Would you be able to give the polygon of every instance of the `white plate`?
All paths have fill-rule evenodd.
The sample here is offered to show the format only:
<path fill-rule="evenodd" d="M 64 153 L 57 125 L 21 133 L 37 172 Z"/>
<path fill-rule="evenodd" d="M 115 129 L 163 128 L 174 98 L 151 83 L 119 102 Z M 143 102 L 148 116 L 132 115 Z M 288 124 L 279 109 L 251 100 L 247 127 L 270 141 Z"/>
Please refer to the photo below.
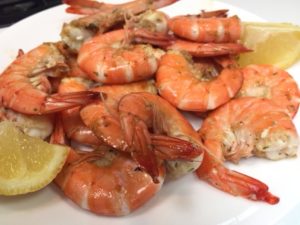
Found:
<path fill-rule="evenodd" d="M 35 193 L 16 197 L 0 197 L 0 224 L 6 225 L 17 224 L 45 224 L 57 225 L 108 224 L 112 225 L 131 224 L 155 225 L 166 224 L 178 225 L 182 224 L 197 225 L 202 224 L 209 225 L 220 224 L 224 225 L 235 224 L 271 224 L 284 223 L 289 215 L 294 215 L 295 219 L 300 203 L 300 158 L 275 162 L 259 159 L 252 159 L 244 160 L 238 165 L 228 165 L 229 167 L 257 178 L 268 184 L 272 193 L 278 195 L 281 199 L 280 203 L 273 206 L 265 203 L 248 201 L 242 198 L 232 196 L 215 189 L 205 183 L 200 181 L 192 174 L 181 179 L 165 184 L 161 191 L 147 204 L 130 215 L 125 217 L 117 218 L 98 216 L 81 209 L 65 198 L 57 187 L 53 185 Z M 19 48 L 28 50 L 43 42 L 55 41 L 59 40 L 59 33 L 63 22 L 71 20 L 74 16 L 64 12 L 65 6 L 58 6 L 30 17 L 16 24 L 0 35 L 0 72 L 13 60 Z M 182 0 L 163 10 L 171 15 L 179 14 L 196 13 L 205 7 L 216 8 L 228 8 L 232 14 L 237 14 L 245 21 L 257 21 L 262 20 L 254 15 L 241 9 L 223 3 L 217 2 L 202 4 L 193 0 Z M 300 83 L 300 63 L 289 70 Z M 300 119 L 299 113 L 295 120 L 299 131 Z"/>

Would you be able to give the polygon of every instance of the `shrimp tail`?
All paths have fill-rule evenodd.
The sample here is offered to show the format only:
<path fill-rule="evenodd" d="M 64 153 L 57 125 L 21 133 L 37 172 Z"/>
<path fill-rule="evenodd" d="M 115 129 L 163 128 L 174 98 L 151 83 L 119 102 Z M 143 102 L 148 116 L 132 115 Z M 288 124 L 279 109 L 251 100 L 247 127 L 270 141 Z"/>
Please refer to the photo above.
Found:
<path fill-rule="evenodd" d="M 201 179 L 206 181 L 213 186 L 223 191 L 236 196 L 241 196 L 248 199 L 255 201 L 264 201 L 270 204 L 276 204 L 279 202 L 279 198 L 268 191 L 268 186 L 262 182 L 256 179 L 236 171 L 230 170 L 226 168 L 223 164 L 215 159 L 209 154 L 205 154 L 204 159 L 202 164 L 196 171 L 197 176 Z"/>
<path fill-rule="evenodd" d="M 88 104 L 89 103 L 93 102 L 100 99 L 100 93 L 98 92 L 86 91 L 83 91 L 79 92 L 68 93 L 58 94 L 54 94 L 46 98 L 46 100 L 41 110 L 41 113 L 52 113 L 68 109 L 74 107 Z"/>
<path fill-rule="evenodd" d="M 155 147 L 155 155 L 161 159 L 168 160 L 192 160 L 202 154 L 203 150 L 198 146 L 193 145 L 192 143 L 187 141 L 172 137 L 161 135 L 152 134 L 151 137 L 151 142 Z"/>
<path fill-rule="evenodd" d="M 268 191 L 268 186 L 260 181 L 256 179 L 236 171 L 225 169 L 226 174 L 225 177 L 226 181 L 231 183 L 230 185 L 233 190 L 234 190 L 233 194 L 243 196 L 251 200 L 257 201 L 259 200 L 264 201 L 270 204 L 276 204 L 279 202 L 279 198 Z"/>
<path fill-rule="evenodd" d="M 227 55 L 236 55 L 242 53 L 248 52 L 252 51 L 242 44 L 238 43 L 199 43 L 188 41 L 181 40 L 177 40 L 172 43 L 172 44 L 168 46 L 168 49 L 182 50 L 186 51 L 192 55 L 192 56 L 199 57 L 209 57 Z"/>

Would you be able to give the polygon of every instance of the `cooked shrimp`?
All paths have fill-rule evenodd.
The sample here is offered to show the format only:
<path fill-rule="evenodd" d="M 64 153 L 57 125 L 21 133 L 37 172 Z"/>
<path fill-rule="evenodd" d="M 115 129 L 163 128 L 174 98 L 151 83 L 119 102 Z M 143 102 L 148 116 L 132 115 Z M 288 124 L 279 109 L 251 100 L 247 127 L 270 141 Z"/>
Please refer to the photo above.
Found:
<path fill-rule="evenodd" d="M 99 147 L 92 152 L 82 152 L 76 151 L 70 148 L 70 152 L 65 165 L 62 170 L 55 179 L 55 183 L 60 187 L 64 194 L 79 206 L 92 212 L 103 215 L 112 216 L 121 216 L 126 215 L 140 207 L 150 200 L 160 189 L 164 180 L 164 169 L 162 164 L 160 168 L 159 183 L 154 183 L 148 174 L 140 170 L 139 165 L 125 153 L 115 151 L 106 147 Z M 61 136 L 62 129 L 57 126 L 51 142 L 64 144 L 63 139 Z"/>
<path fill-rule="evenodd" d="M 217 158 L 229 160 L 237 163 L 241 158 L 253 156 L 253 155 L 270 159 L 275 160 L 296 156 L 298 145 L 298 138 L 296 129 L 291 119 L 284 109 L 276 105 L 270 100 L 261 98 L 249 97 L 244 97 L 233 100 L 222 106 L 213 112 L 205 119 L 199 132 L 205 146 L 213 151 Z"/>
<path fill-rule="evenodd" d="M 76 106 L 84 104 L 88 101 L 98 98 L 99 94 L 90 92 L 83 92 L 63 94 L 51 94 L 51 86 L 46 76 L 56 76 L 65 71 L 64 59 L 58 50 L 55 44 L 49 43 L 40 45 L 27 53 L 20 56 L 4 71 L 0 77 L 0 98 L 3 106 L 21 113 L 34 115 L 52 113 Z"/>
<path fill-rule="evenodd" d="M 243 84 L 240 90 L 237 95 L 237 97 L 249 96 L 266 98 L 270 99 L 278 105 L 286 109 L 286 112 L 293 118 L 297 112 L 299 107 L 300 97 L 300 93 L 296 82 L 291 75 L 287 74 L 289 73 L 272 65 L 250 65 L 242 69 L 244 78 Z"/>
<path fill-rule="evenodd" d="M 222 17 L 209 17 L 203 18 L 200 16 L 189 15 L 187 16 L 177 16 L 169 19 L 169 26 L 170 30 L 174 32 L 178 36 L 192 41 L 204 43 L 218 43 L 237 42 L 241 37 L 242 27 L 240 19 L 236 16 L 226 18 Z"/>
<path fill-rule="evenodd" d="M 253 200 L 262 200 L 274 205 L 280 200 L 268 192 L 268 187 L 264 184 L 252 178 L 231 170 L 225 169 L 223 165 L 224 160 L 230 160 L 237 163 L 241 158 L 254 155 L 274 160 L 296 156 L 298 145 L 298 138 L 296 130 L 290 118 L 283 109 L 276 105 L 271 101 L 267 99 L 251 97 L 246 97 L 232 100 L 211 113 L 203 122 L 201 129 L 198 131 L 203 142 L 207 150 L 202 164 L 197 171 L 197 175 L 219 189 L 234 195 L 240 195 Z"/>
<path fill-rule="evenodd" d="M 155 166 L 155 154 L 153 148 L 160 148 L 160 145 L 155 146 L 151 145 L 151 141 L 148 133 L 148 129 L 155 134 L 159 134 L 163 135 L 161 143 L 167 146 L 170 142 L 174 138 L 188 142 L 196 149 L 195 153 L 184 159 L 178 159 L 166 160 L 166 166 L 170 176 L 173 177 L 177 177 L 182 176 L 198 168 L 202 161 L 202 154 L 203 152 L 197 134 L 185 118 L 171 105 L 166 101 L 160 97 L 149 93 L 132 93 L 125 96 L 121 99 L 118 106 L 120 115 L 121 123 L 124 130 L 125 141 L 136 149 L 136 146 L 143 145 L 144 147 L 142 152 L 134 152 L 140 160 L 139 161 L 145 160 L 149 163 L 153 163 Z M 177 151 L 181 151 L 179 142 Z M 193 147 L 188 149 L 192 151 Z"/>
<path fill-rule="evenodd" d="M 78 51 L 82 43 L 94 36 L 94 35 L 103 33 L 109 31 L 113 27 L 125 21 L 125 14 L 136 15 L 145 11 L 149 9 L 156 9 L 172 4 L 178 0 L 137 0 L 126 3 L 118 5 L 107 4 L 103 4 L 96 6 L 98 12 L 95 14 L 93 14 L 95 11 L 88 10 L 88 12 L 83 14 L 88 14 L 90 15 L 77 19 L 76 19 L 67 24 L 64 24 L 61 34 L 62 41 L 68 45 L 73 51 Z M 72 12 L 77 11 L 81 12 L 81 5 L 83 1 L 74 1 L 78 3 Z M 67 3 L 72 5 L 72 2 L 68 1 Z M 84 1 L 87 2 L 92 2 L 90 1 Z"/>
<path fill-rule="evenodd" d="M 160 95 L 173 105 L 182 110 L 202 112 L 214 109 L 219 106 L 225 103 L 235 96 L 242 85 L 243 79 L 243 75 L 239 69 L 229 68 L 222 69 L 219 75 L 211 77 L 206 72 L 199 69 L 199 65 L 192 62 L 192 60 L 182 53 L 178 51 L 170 51 L 164 55 L 160 61 L 159 69 L 156 74 L 156 79 L 157 85 Z"/>
<path fill-rule="evenodd" d="M 153 76 L 157 69 L 158 65 L 158 60 L 161 56 L 163 52 L 162 50 L 153 48 L 152 46 L 139 44 L 121 46 L 127 34 L 125 30 L 117 30 L 97 36 L 86 42 L 80 49 L 78 57 L 78 63 L 81 69 L 87 73 L 92 80 L 107 84 L 120 84 L 149 79 Z"/>

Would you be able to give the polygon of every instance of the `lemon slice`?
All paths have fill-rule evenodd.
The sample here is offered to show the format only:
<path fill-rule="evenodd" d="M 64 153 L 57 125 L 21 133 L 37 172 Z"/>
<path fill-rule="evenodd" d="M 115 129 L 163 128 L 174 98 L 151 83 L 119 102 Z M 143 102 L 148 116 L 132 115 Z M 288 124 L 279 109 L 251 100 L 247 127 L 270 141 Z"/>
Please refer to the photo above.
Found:
<path fill-rule="evenodd" d="M 283 69 L 287 68 L 296 62 L 300 57 L 300 27 L 298 26 L 287 23 L 266 23 L 248 22 L 243 24 L 243 32 L 242 41 L 245 45 L 247 47 L 253 50 L 253 52 L 241 54 L 239 61 L 241 66 L 245 66 L 251 64 L 271 64 L 279 67 Z"/>
<path fill-rule="evenodd" d="M 68 148 L 62 146 L 50 144 L 41 140 L 41 139 L 30 137 L 23 133 L 12 124 L 14 123 L 6 121 L 0 123 L 0 195 L 11 195 L 24 194 L 30 192 L 36 191 L 44 187 L 54 179 L 63 166 L 68 154 Z"/>

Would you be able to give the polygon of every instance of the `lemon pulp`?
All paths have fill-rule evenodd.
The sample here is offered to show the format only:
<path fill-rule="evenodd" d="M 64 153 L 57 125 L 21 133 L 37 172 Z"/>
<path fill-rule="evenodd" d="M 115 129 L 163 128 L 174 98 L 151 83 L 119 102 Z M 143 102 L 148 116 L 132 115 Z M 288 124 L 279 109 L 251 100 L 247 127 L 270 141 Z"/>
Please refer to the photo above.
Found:
<path fill-rule="evenodd" d="M 28 136 L 15 127 L 12 122 L 5 121 L 0 123 L 0 195 L 11 195 L 24 194 L 30 192 L 36 191 L 44 187 L 54 179 L 63 166 L 68 154 L 68 148 L 62 146 L 50 144 L 40 139 L 31 137 Z"/>
<path fill-rule="evenodd" d="M 300 27 L 298 26 L 287 23 L 267 23 L 247 22 L 243 24 L 243 28 L 242 43 L 247 47 L 253 50 L 252 52 L 248 53 L 241 54 L 239 60 L 239 65 L 244 66 L 251 64 L 270 64 L 274 65 L 283 69 L 287 68 L 299 60 L 300 56 Z"/>

